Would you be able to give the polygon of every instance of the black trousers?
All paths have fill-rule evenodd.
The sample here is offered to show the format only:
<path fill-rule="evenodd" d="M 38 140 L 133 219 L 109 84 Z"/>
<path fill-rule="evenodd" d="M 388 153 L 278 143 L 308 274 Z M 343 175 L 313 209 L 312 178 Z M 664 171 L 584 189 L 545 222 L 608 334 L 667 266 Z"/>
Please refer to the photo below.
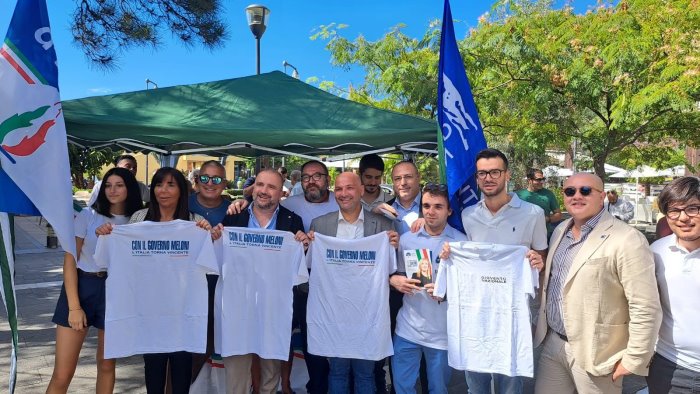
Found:
<path fill-rule="evenodd" d="M 183 351 L 181 352 L 147 354 L 143 355 L 144 361 L 146 388 L 148 394 L 164 394 L 165 391 L 168 362 L 170 365 L 172 394 L 188 394 L 192 376 L 192 353 Z"/>
<path fill-rule="evenodd" d="M 330 367 L 326 357 L 309 354 L 307 348 L 307 330 L 306 317 L 308 297 L 308 291 L 301 290 L 298 285 L 294 289 L 293 308 L 294 318 L 300 325 L 300 329 L 302 337 L 302 348 L 309 377 L 309 380 L 306 385 L 307 392 L 310 394 L 324 394 L 328 393 L 328 378 Z"/>

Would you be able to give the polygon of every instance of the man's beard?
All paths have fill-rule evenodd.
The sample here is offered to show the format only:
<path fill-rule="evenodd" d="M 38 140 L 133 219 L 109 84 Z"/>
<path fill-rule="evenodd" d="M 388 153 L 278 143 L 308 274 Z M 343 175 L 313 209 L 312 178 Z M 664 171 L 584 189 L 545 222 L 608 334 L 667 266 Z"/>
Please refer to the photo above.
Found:
<path fill-rule="evenodd" d="M 304 190 L 304 195 L 306 200 L 310 202 L 320 202 L 324 200 L 327 194 L 328 193 L 326 189 L 318 188 L 316 187 L 312 189 L 311 188 Z"/>

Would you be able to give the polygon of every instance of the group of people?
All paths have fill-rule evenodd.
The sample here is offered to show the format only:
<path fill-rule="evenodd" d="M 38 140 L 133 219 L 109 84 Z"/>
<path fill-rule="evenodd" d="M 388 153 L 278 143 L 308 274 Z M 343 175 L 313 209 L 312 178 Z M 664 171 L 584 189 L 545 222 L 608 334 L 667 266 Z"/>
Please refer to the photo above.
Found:
<path fill-rule="evenodd" d="M 541 192 L 544 179 L 540 170 L 528 172 L 528 190 L 510 193 L 506 189 L 511 176 L 507 156 L 490 147 L 477 154 L 475 174 L 482 199 L 460 213 L 463 232 L 447 224 L 452 211 L 446 185 L 422 184 L 416 164 L 403 160 L 391 169 L 394 197 L 380 188 L 385 168 L 381 157 L 372 154 L 362 157 L 358 174 L 340 173 L 331 191 L 328 169 L 321 161 L 307 161 L 298 171 L 302 193 L 284 198 L 284 176 L 269 168 L 258 173 L 250 188 L 251 199 L 229 202 L 221 197 L 226 181 L 225 169 L 217 161 L 204 162 L 196 179 L 198 193 L 188 196 L 185 177 L 173 168 L 158 169 L 151 183 L 148 208 L 143 209 L 141 194 L 133 174 L 119 161 L 105 176 L 94 203 L 76 217 L 77 261 L 67 253 L 64 262 L 64 284 L 53 321 L 57 324 L 55 366 L 48 393 L 67 392 L 88 326 L 98 328 L 97 392 L 111 392 L 114 386 L 114 359 L 104 359 L 106 270 L 94 257 L 97 240 L 123 224 L 141 222 L 193 221 L 217 242 L 233 227 L 290 232 L 307 254 L 305 264 L 310 270 L 309 281 L 288 289 L 291 306 L 288 326 L 273 335 L 291 337 L 292 325 L 300 328 L 309 380 L 306 386 L 309 393 L 413 393 L 417 382 L 430 393 L 446 393 L 452 368 L 465 369 L 469 393 L 522 393 L 525 380 L 534 378 L 535 393 L 620 393 L 624 375 L 646 375 L 650 393 L 695 393 L 700 375 L 700 340 L 692 333 L 700 324 L 694 313 L 694 294 L 700 294 L 700 178 L 690 176 L 674 180 L 659 196 L 659 207 L 673 233 L 649 245 L 645 237 L 610 209 L 602 180 L 593 174 L 576 173 L 563 182 L 564 205 L 571 218 L 563 221 L 555 197 Z M 289 378 L 292 358 L 248 354 L 223 354 L 227 392 L 247 394 L 252 386 L 264 393 L 275 393 L 281 380 L 283 393 L 291 393 Z M 168 363 L 172 392 L 186 392 L 206 356 L 180 351 L 172 353 L 144 355 L 147 392 L 156 394 L 164 390 Z M 209 294 L 206 354 L 216 351 L 212 332 L 229 330 L 214 323 L 215 300 L 225 279 L 212 272 L 202 281 Z M 504 296 L 513 309 L 504 316 L 489 294 Z M 475 359 L 475 348 L 490 344 L 489 363 Z M 479 319 L 470 319 L 467 311 L 479 310 Z M 498 251 L 514 257 L 498 262 Z M 393 387 L 385 386 L 387 365 Z M 292 257 L 277 260 L 275 264 L 291 264 Z M 478 306 L 470 298 L 473 293 L 482 297 Z"/>

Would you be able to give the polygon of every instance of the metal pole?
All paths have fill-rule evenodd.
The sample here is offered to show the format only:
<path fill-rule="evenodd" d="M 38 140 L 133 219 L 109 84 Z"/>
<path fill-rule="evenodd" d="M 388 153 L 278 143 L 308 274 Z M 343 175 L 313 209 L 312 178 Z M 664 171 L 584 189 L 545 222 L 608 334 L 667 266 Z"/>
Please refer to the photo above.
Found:
<path fill-rule="evenodd" d="M 257 75 L 261 74 L 260 73 L 260 38 L 256 38 L 256 65 Z"/>

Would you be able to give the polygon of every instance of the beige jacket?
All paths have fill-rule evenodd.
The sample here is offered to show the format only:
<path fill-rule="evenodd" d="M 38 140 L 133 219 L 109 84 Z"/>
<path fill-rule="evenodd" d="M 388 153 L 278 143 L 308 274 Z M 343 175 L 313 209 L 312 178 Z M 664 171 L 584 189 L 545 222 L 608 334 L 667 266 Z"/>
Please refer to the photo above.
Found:
<path fill-rule="evenodd" d="M 563 313 L 566 332 L 576 363 L 582 368 L 594 376 L 603 376 L 612 373 L 616 363 L 621 360 L 622 366 L 636 375 L 646 376 L 656 341 L 661 321 L 661 311 L 652 253 L 645 238 L 640 232 L 612 216 L 605 211 L 599 222 L 591 232 L 574 259 L 564 285 Z M 571 218 L 558 226 L 553 233 L 545 270 L 542 301 L 534 339 L 535 346 L 541 344 L 547 332 L 546 299 L 553 257 L 565 231 L 571 223 Z"/>

